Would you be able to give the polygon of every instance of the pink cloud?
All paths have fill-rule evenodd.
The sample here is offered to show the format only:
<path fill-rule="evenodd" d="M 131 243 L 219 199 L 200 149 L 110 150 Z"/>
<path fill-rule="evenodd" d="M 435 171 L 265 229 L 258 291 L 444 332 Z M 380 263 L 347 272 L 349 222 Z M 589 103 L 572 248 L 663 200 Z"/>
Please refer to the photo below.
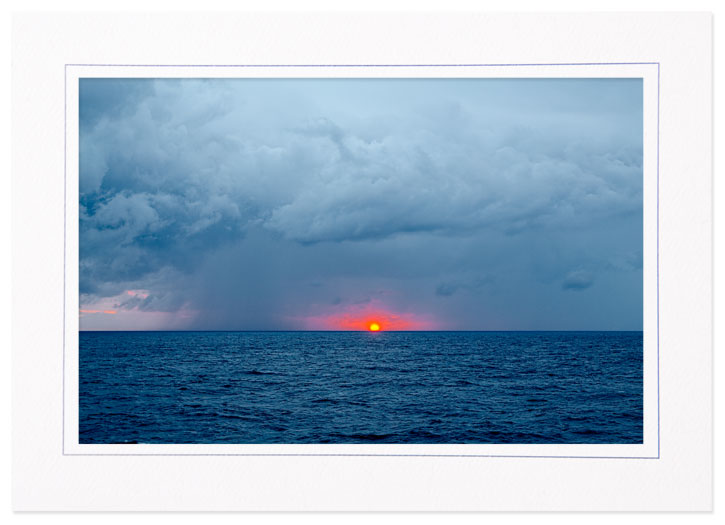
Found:
<path fill-rule="evenodd" d="M 137 296 L 143 299 L 148 298 L 149 294 L 148 290 L 127 290 L 125 293 L 130 296 L 135 297 Z"/>
<path fill-rule="evenodd" d="M 198 312 L 187 308 L 183 308 L 174 312 L 142 310 L 136 305 L 127 304 L 130 296 L 142 299 L 149 296 L 150 290 L 126 290 L 115 296 L 102 298 L 92 302 L 82 303 L 79 309 L 80 326 L 81 330 L 111 330 L 116 329 L 137 330 L 174 329 L 185 326 Z"/>
<path fill-rule="evenodd" d="M 117 314 L 117 310 L 107 310 L 89 309 L 81 308 L 79 310 L 81 314 L 98 314 L 100 313 L 105 314 L 109 314 L 113 315 Z"/>

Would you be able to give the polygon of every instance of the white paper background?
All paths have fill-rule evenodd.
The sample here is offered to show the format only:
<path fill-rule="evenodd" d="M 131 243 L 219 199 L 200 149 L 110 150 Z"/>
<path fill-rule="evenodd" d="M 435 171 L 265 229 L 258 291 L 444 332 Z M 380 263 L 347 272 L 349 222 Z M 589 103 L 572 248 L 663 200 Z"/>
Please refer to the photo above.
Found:
<path fill-rule="evenodd" d="M 709 137 L 710 68 L 709 19 L 706 15 L 552 16 L 383 16 L 331 18 L 327 16 L 242 18 L 231 16 L 196 15 L 181 19 L 165 15 L 133 19 L 117 15 L 105 18 L 17 18 L 16 25 L 14 84 L 14 218 L 15 222 L 14 329 L 14 475 L 16 508 L 79 509 L 436 509 L 705 509 L 711 500 L 710 386 L 710 146 Z M 62 335 L 62 139 L 63 63 L 446 63 L 641 61 L 662 62 L 661 241 L 661 330 L 662 457 L 658 460 L 598 460 L 471 458 L 148 458 L 62 457 L 59 437 L 61 407 L 60 342 Z M 48 319 L 39 330 L 38 319 Z M 19 244 L 18 238 L 35 242 Z"/>

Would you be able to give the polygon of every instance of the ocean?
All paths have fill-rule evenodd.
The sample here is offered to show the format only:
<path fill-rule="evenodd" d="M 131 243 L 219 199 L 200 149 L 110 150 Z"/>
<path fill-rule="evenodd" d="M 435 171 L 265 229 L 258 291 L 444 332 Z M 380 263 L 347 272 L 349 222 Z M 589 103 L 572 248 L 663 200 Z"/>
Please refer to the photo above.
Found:
<path fill-rule="evenodd" d="M 418 444 L 497 443 L 531 444 L 536 443 L 643 443 L 643 335 L 637 332 L 79 332 L 79 443 L 243 444 L 390 443 Z"/>

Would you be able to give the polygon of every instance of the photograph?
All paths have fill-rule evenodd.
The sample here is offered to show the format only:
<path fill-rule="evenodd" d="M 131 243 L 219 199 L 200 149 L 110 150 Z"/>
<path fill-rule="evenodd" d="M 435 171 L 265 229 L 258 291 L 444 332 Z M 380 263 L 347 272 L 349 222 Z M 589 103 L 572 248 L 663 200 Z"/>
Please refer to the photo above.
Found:
<path fill-rule="evenodd" d="M 78 79 L 79 312 L 78 355 L 78 443 L 88 444 L 643 444 L 643 78 L 390 78 L 163 78 L 85 77 Z"/>

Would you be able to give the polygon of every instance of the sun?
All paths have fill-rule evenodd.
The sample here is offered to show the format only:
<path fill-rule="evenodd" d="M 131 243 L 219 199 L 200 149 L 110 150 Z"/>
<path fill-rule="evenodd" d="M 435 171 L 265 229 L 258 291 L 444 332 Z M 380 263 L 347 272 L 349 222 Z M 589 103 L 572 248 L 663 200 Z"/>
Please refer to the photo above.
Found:
<path fill-rule="evenodd" d="M 372 322 L 368 325 L 368 329 L 371 331 L 380 331 L 381 328 L 378 322 Z"/>

